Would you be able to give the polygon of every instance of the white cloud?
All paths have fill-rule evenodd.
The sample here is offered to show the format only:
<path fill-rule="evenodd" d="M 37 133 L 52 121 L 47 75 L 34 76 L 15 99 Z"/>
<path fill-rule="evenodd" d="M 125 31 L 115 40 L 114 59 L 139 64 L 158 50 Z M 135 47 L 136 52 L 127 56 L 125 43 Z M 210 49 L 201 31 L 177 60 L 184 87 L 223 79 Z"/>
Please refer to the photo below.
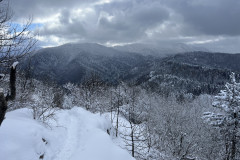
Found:
<path fill-rule="evenodd" d="M 13 9 L 15 13 L 15 21 L 20 22 L 27 17 L 32 15 L 34 19 L 33 23 L 42 24 L 37 28 L 41 38 L 39 38 L 40 44 L 58 45 L 68 42 L 97 42 L 102 44 L 113 45 L 125 44 L 137 42 L 148 42 L 155 43 L 163 41 L 185 43 L 191 45 L 204 45 L 207 47 L 212 47 L 212 45 L 222 45 L 232 51 L 234 47 L 228 41 L 232 41 L 232 39 L 239 39 L 240 33 L 240 23 L 238 19 L 240 12 L 240 1 L 232 0 L 168 0 L 73 0 L 69 1 L 49 0 L 34 1 L 30 0 L 10 0 Z M 238 47 L 234 50 L 237 51 Z"/>
<path fill-rule="evenodd" d="M 200 40 L 191 41 L 186 43 L 187 44 L 203 44 L 216 42 L 220 41 L 224 39 L 223 37 L 219 37 L 219 38 L 210 39 Z"/>

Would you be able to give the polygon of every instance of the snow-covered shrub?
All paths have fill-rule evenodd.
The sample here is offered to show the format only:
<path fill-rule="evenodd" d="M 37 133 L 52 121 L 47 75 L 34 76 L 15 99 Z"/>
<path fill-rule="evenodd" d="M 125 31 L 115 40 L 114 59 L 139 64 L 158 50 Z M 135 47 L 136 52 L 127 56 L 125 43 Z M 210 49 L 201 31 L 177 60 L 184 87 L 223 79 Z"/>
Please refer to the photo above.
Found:
<path fill-rule="evenodd" d="M 36 85 L 36 87 L 30 98 L 29 102 L 28 107 L 32 109 L 33 115 L 33 119 L 35 119 L 39 120 L 45 124 L 49 125 L 49 121 L 55 118 L 55 112 L 60 109 L 59 108 L 54 102 L 55 95 L 54 90 L 54 88 L 42 83 L 43 82 L 35 81 Z"/>

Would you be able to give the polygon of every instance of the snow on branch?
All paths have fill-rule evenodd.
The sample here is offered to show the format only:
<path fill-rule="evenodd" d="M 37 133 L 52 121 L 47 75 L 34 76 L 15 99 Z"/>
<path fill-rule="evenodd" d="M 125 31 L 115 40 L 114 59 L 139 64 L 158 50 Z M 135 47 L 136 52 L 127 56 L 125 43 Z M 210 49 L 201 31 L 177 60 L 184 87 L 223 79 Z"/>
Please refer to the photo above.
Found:
<path fill-rule="evenodd" d="M 5 74 L 0 74 L 0 79 L 1 79 L 5 77 Z"/>
<path fill-rule="evenodd" d="M 14 70 L 19 63 L 17 60 L 16 63 L 15 61 L 12 65 L 12 67 Z"/>

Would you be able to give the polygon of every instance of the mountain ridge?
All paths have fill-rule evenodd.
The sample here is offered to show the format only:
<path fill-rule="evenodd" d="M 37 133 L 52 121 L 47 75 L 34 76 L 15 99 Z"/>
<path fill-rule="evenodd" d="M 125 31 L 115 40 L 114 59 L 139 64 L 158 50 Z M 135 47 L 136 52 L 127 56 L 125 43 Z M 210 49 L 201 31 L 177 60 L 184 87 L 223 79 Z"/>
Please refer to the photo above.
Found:
<path fill-rule="evenodd" d="M 45 79 L 50 79 L 60 84 L 64 84 L 69 82 L 78 84 L 83 82 L 90 78 L 93 74 L 97 75 L 100 79 L 106 83 L 113 85 L 117 84 L 121 81 L 130 82 L 136 85 L 144 85 L 149 88 L 154 87 L 161 91 L 161 86 L 175 92 L 197 92 L 212 94 L 218 91 L 225 82 L 229 79 L 228 75 L 232 71 L 240 74 L 240 67 L 238 63 L 240 60 L 240 54 L 213 53 L 207 52 L 190 52 L 165 56 L 165 57 L 150 55 L 142 55 L 141 53 L 127 52 L 117 50 L 111 47 L 106 47 L 98 44 L 86 43 L 84 44 L 66 44 L 58 47 L 41 49 L 33 55 L 31 59 L 32 69 L 31 74 L 36 78 L 41 79 L 45 76 Z M 155 73 L 152 75 L 159 78 L 149 81 L 153 77 L 150 77 L 150 73 Z M 202 89 L 197 89 L 198 85 Z M 27 59 L 24 63 L 27 64 Z"/>

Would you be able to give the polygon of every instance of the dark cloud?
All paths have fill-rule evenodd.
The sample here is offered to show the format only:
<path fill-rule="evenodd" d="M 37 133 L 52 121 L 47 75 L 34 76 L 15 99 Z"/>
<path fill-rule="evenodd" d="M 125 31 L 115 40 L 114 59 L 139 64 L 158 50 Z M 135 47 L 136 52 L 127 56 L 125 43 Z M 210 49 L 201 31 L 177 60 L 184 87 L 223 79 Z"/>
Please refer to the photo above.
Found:
<path fill-rule="evenodd" d="M 12 9 L 14 12 L 14 17 L 16 20 L 19 19 L 24 19 L 27 17 L 31 16 L 34 18 L 45 18 L 52 14 L 55 14 L 60 11 L 64 9 L 68 9 L 69 10 L 72 8 L 81 6 L 98 1 L 99 0 L 69 0 L 71 1 L 65 0 L 8 0 Z"/>
<path fill-rule="evenodd" d="M 132 1 L 125 1 L 121 2 L 117 2 L 108 4 L 95 8 L 99 15 L 99 22 L 97 27 L 97 32 L 104 32 L 104 35 L 108 35 L 108 39 L 114 41 L 135 41 L 141 38 L 146 37 L 146 30 L 154 27 L 160 24 L 165 20 L 169 19 L 169 12 L 163 7 L 158 3 L 147 3 L 147 1 L 142 1 L 141 3 L 137 3 Z M 100 12 L 101 13 L 105 13 L 109 16 L 101 16 Z M 96 36 L 99 38 L 101 37 Z"/>
<path fill-rule="evenodd" d="M 10 0 L 10 4 L 15 12 L 15 21 L 20 22 L 22 19 L 32 15 L 36 24 L 41 24 L 38 30 L 42 40 L 46 40 L 52 44 L 59 44 L 72 41 L 108 43 L 151 42 L 160 42 L 165 41 L 170 42 L 174 41 L 174 43 L 178 41 L 182 43 L 195 44 L 200 44 L 207 47 L 212 47 L 212 45 L 228 45 L 231 51 L 235 48 L 231 45 L 234 39 L 239 43 L 240 31 L 240 22 L 239 18 L 240 12 L 240 0 L 73 0 L 69 1 L 61 0 L 43 0 L 39 1 L 29 0 Z M 219 39 L 219 36 L 224 37 Z M 240 49 L 236 47 L 236 50 Z"/>
<path fill-rule="evenodd" d="M 142 38 L 146 37 L 145 31 L 160 24 L 170 16 L 167 10 L 159 4 L 153 3 L 149 4 L 145 2 L 133 4 L 131 1 L 124 1 L 122 2 L 116 2 L 103 5 L 96 5 L 92 14 L 92 17 L 88 15 L 87 17 L 79 17 L 75 15 L 69 10 L 64 9 L 60 11 L 60 16 L 57 17 L 58 20 L 55 26 L 53 27 L 47 25 L 43 27 L 40 31 L 40 35 L 56 35 L 60 37 L 67 37 L 72 38 L 76 37 L 90 41 L 104 43 L 109 41 L 114 42 L 128 42 L 135 41 Z"/>
<path fill-rule="evenodd" d="M 239 17 L 240 13 L 240 1 L 238 0 L 170 0 L 166 1 L 163 1 L 171 8 L 176 12 L 182 16 L 184 20 L 184 25 L 188 25 L 192 28 L 193 28 L 198 32 L 209 35 L 240 35 L 240 21 Z"/>
<path fill-rule="evenodd" d="M 69 39 L 74 41 L 74 39 L 79 38 L 79 39 L 85 36 L 87 31 L 86 30 L 84 24 L 85 23 L 80 20 L 74 20 L 74 23 L 70 22 L 71 20 L 69 17 L 68 13 L 64 11 L 66 13 L 61 14 L 61 15 L 58 20 L 58 23 L 50 25 L 45 25 L 38 30 L 37 31 L 40 35 L 41 36 L 55 36 L 61 38 Z"/>

